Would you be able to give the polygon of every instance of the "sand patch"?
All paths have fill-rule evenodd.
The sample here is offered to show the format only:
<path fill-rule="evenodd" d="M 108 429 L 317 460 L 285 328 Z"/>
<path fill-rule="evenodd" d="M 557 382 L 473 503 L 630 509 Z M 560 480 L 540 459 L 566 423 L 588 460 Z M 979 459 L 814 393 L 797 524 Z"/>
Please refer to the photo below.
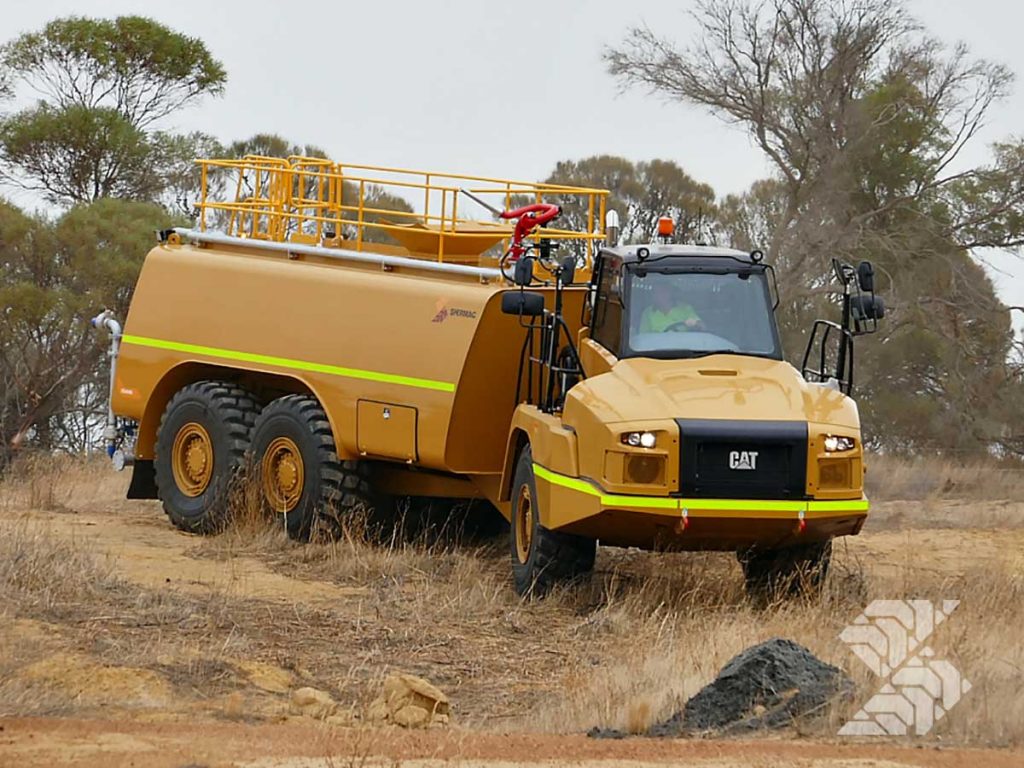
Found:
<path fill-rule="evenodd" d="M 167 705 L 174 699 L 171 687 L 161 676 L 150 670 L 136 668 L 101 665 L 81 654 L 70 652 L 55 654 L 29 665 L 20 672 L 19 677 L 26 681 L 59 690 L 75 703 L 90 706 L 158 707 Z"/>

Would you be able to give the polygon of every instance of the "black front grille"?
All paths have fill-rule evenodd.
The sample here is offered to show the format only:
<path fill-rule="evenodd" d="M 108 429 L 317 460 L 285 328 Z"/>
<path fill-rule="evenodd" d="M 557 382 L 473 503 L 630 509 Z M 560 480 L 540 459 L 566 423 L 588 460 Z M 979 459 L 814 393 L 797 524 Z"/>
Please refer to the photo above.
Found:
<path fill-rule="evenodd" d="M 681 495 L 708 498 L 801 499 L 806 498 L 807 426 L 806 422 L 778 421 L 680 420 Z"/>

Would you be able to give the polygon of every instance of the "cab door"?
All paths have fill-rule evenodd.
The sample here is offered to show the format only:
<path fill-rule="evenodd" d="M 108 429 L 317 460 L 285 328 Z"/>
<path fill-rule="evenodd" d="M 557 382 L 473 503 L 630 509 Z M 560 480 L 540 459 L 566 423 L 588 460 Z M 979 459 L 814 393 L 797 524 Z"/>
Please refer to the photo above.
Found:
<path fill-rule="evenodd" d="M 587 375 L 592 376 L 608 371 L 617 361 L 623 338 L 623 260 L 608 254 L 601 254 L 595 277 L 597 284 L 591 296 L 589 339 L 581 338 L 580 358 Z"/>

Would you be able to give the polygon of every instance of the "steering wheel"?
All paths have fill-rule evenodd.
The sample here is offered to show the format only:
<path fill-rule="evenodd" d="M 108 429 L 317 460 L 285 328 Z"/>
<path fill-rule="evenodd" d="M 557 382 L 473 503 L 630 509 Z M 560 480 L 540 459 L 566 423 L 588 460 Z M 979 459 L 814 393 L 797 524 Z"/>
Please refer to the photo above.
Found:
<path fill-rule="evenodd" d="M 675 322 L 671 324 L 664 329 L 664 332 L 701 330 L 705 328 L 704 324 L 699 319 L 692 325 L 690 325 L 691 320 L 684 320 Z"/>

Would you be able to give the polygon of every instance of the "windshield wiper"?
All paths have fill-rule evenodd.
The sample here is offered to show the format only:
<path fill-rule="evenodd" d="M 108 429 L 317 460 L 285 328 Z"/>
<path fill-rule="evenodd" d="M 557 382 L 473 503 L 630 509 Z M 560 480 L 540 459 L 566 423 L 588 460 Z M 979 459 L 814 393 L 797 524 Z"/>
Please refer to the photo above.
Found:
<path fill-rule="evenodd" d="M 781 356 L 772 352 L 767 353 L 737 350 L 711 350 L 707 351 L 678 349 L 679 350 L 651 350 L 631 353 L 628 357 L 648 357 L 658 359 L 696 359 L 718 354 L 738 356 L 746 356 L 772 360 L 782 360 Z"/>
<path fill-rule="evenodd" d="M 727 350 L 724 349 L 720 350 L 687 350 L 688 357 L 702 357 L 719 354 L 746 354 L 733 350 Z"/>
<path fill-rule="evenodd" d="M 706 351 L 700 350 L 686 350 L 686 358 L 700 358 L 713 355 L 726 355 L 749 356 L 764 357 L 769 356 L 764 353 L 751 352 L 740 350 L 732 350 L 723 349 L 719 350 L 710 350 Z"/>

